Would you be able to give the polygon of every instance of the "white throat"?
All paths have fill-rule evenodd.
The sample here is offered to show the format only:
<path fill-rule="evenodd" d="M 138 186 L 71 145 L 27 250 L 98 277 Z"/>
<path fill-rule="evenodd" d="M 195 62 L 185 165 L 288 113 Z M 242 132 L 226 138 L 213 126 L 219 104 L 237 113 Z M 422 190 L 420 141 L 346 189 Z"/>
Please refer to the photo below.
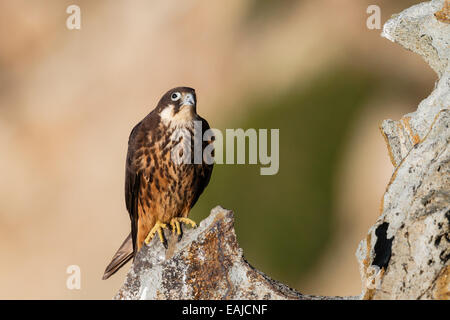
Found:
<path fill-rule="evenodd" d="M 193 106 L 186 105 L 181 107 L 178 113 L 174 114 L 174 105 L 169 105 L 160 113 L 161 121 L 166 125 L 170 127 L 178 127 L 193 126 L 194 122 L 192 121 L 196 120 L 197 116 L 194 110 Z"/>

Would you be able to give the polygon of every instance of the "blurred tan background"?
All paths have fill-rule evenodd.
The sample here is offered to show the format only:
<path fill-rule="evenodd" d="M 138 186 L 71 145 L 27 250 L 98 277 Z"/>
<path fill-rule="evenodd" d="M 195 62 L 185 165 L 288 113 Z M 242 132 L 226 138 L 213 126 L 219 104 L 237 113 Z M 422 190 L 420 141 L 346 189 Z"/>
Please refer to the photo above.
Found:
<path fill-rule="evenodd" d="M 173 86 L 186 85 L 197 88 L 198 111 L 215 128 L 280 128 L 280 174 L 276 177 L 260 177 L 258 168 L 235 169 L 225 165 L 216 166 L 210 185 L 194 210 L 193 217 L 200 222 L 216 204 L 235 210 L 238 238 L 248 260 L 262 271 L 304 293 L 326 295 L 357 295 L 360 291 L 360 276 L 354 254 L 358 244 L 379 214 L 379 203 L 393 169 L 378 128 L 379 122 L 387 118 L 397 119 L 403 114 L 412 111 L 431 90 L 436 76 L 419 57 L 380 37 L 381 30 L 369 30 L 366 26 L 368 4 L 381 6 L 382 24 L 392 15 L 420 1 L 310 0 L 259 1 L 255 0 L 204 1 L 124 1 L 0 0 L 0 255 L 0 299 L 110 299 L 121 285 L 129 265 L 107 281 L 100 280 L 105 267 L 129 230 L 129 221 L 124 202 L 124 165 L 129 132 L 156 104 L 161 95 Z M 81 30 L 68 30 L 66 7 L 75 3 L 81 7 Z M 68 290 L 66 268 L 74 264 L 81 267 L 81 290 Z M 288 134 L 293 126 L 300 129 L 298 139 Z M 259 192 L 251 183 L 267 187 Z M 260 198 L 261 208 L 252 205 Z M 254 220 L 262 220 L 256 229 Z"/>

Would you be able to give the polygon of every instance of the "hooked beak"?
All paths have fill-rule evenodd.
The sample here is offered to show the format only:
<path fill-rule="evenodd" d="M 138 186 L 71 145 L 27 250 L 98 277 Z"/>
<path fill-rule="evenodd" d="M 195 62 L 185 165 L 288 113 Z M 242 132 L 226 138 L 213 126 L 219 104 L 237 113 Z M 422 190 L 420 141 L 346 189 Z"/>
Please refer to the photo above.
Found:
<path fill-rule="evenodd" d="M 185 106 L 193 106 L 195 105 L 195 101 L 194 96 L 190 93 L 189 93 L 185 95 L 183 101 L 182 105 Z"/>

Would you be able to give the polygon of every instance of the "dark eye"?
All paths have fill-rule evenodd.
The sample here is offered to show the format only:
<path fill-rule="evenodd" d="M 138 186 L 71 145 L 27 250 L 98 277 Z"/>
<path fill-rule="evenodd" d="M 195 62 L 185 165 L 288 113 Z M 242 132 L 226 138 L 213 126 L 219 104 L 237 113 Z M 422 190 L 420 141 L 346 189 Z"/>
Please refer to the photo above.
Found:
<path fill-rule="evenodd" d="M 176 93 L 172 93 L 171 97 L 172 101 L 176 101 L 180 99 L 181 98 L 181 94 L 178 92 L 174 92 Z"/>

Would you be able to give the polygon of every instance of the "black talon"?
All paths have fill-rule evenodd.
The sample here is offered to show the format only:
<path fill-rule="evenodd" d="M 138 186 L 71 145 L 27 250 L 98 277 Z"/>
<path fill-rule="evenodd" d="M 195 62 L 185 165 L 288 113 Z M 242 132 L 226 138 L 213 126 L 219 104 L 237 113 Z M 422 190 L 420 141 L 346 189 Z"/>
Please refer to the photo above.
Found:
<path fill-rule="evenodd" d="M 166 238 L 165 240 L 165 236 L 163 239 L 164 239 L 162 243 L 166 250 L 167 248 L 168 250 L 168 244 Z"/>
<path fill-rule="evenodd" d="M 180 223 L 180 234 L 178 236 L 178 242 L 182 239 L 183 233 L 182 225 Z"/>

